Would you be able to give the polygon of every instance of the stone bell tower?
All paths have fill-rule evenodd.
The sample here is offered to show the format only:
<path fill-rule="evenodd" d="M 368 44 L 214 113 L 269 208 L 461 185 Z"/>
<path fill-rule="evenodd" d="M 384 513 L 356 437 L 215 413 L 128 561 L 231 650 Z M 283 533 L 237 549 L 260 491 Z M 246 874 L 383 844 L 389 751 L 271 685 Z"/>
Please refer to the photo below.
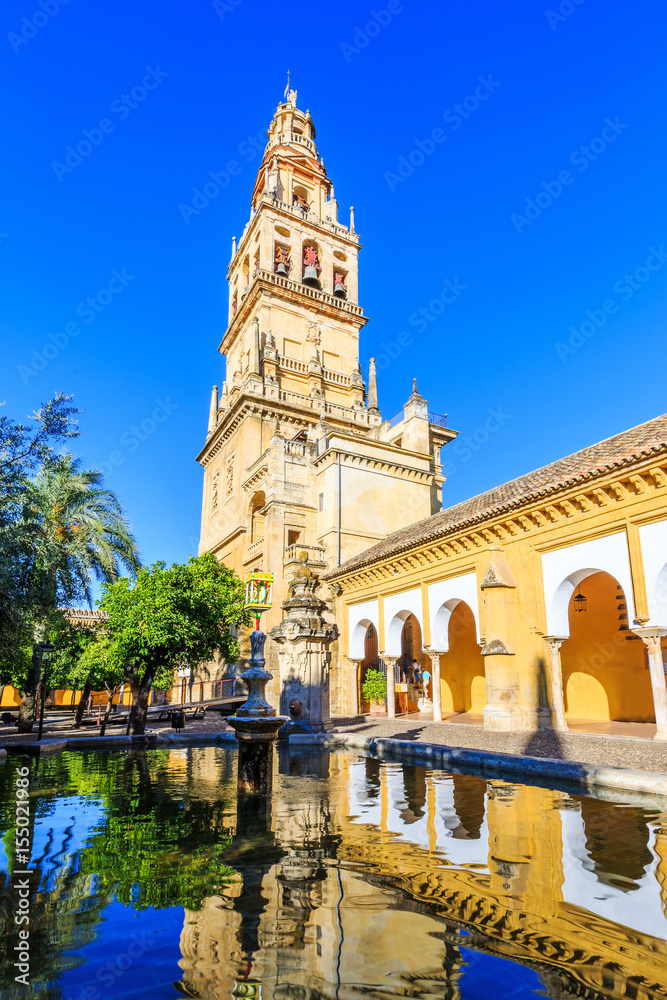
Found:
<path fill-rule="evenodd" d="M 249 218 L 238 243 L 234 237 L 227 277 L 229 284 L 228 325 L 218 349 L 226 358 L 226 376 L 220 395 L 214 386 L 210 404 L 208 434 L 197 460 L 205 467 L 200 551 L 211 550 L 244 579 L 250 569 L 275 572 L 274 605 L 261 624 L 266 633 L 281 620 L 281 606 L 287 598 L 287 580 L 305 550 L 309 566 L 318 571 L 333 567 L 397 529 L 440 510 L 441 473 L 440 448 L 455 435 L 414 390 L 400 415 L 384 423 L 379 410 L 374 362 L 371 366 L 367 391 L 359 363 L 359 333 L 367 321 L 358 302 L 358 257 L 360 245 L 351 208 L 349 226 L 341 223 L 333 187 L 315 144 L 315 127 L 309 112 L 298 110 L 296 92 L 290 89 L 268 128 L 268 140 L 252 193 Z M 275 642 L 266 647 L 267 668 L 277 669 Z M 279 704 L 275 681 L 266 694 Z"/>

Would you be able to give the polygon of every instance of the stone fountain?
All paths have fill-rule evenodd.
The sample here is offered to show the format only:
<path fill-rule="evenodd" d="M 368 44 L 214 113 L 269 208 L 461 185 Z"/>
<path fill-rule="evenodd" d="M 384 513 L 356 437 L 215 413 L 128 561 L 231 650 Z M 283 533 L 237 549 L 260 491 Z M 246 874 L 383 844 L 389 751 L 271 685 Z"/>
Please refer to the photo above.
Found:
<path fill-rule="evenodd" d="M 279 729 L 290 721 L 289 717 L 276 715 L 275 709 L 265 700 L 265 687 L 273 675 L 264 668 L 265 660 L 263 654 L 266 635 L 257 628 L 251 635 L 251 655 L 248 669 L 241 675 L 249 690 L 247 701 L 227 720 L 234 730 L 239 745 L 238 784 L 240 791 L 266 795 L 271 789 L 273 764 L 273 745 L 277 738 Z"/>

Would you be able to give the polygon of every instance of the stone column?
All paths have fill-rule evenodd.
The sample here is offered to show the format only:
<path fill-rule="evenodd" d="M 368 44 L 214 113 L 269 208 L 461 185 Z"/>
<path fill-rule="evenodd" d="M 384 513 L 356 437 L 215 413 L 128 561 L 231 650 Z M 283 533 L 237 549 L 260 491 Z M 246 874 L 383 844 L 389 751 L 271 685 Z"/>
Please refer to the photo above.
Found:
<path fill-rule="evenodd" d="M 329 693 L 330 659 L 329 647 L 338 636 L 337 627 L 325 620 L 322 614 L 328 610 L 327 603 L 316 594 L 321 584 L 319 578 L 307 565 L 308 554 L 304 551 L 299 556 L 299 565 L 289 583 L 290 595 L 282 605 L 284 615 L 282 623 L 271 630 L 270 637 L 278 646 L 281 686 L 281 712 L 291 717 L 291 725 L 281 733 L 281 738 L 291 732 L 318 732 L 331 730 Z"/>
<path fill-rule="evenodd" d="M 631 630 L 644 641 L 648 651 L 648 660 L 652 689 L 657 730 L 654 739 L 661 741 L 667 741 L 667 687 L 662 655 L 661 638 L 667 634 L 667 628 L 644 627 Z"/>
<path fill-rule="evenodd" d="M 442 708 L 440 678 L 440 657 L 444 654 L 440 651 L 428 650 L 424 650 L 431 660 L 432 668 L 433 696 L 433 722 L 442 722 Z"/>
<path fill-rule="evenodd" d="M 351 700 L 351 712 L 355 715 L 359 713 L 361 707 L 359 701 L 359 666 L 362 661 L 360 658 L 347 657 L 348 660 L 351 665 L 352 671 L 352 683 L 350 689 L 352 695 Z"/>
<path fill-rule="evenodd" d="M 387 663 L 387 714 L 388 718 L 395 718 L 395 687 L 394 664 L 392 659 L 391 661 Z M 402 662 L 400 658 L 395 662 Z"/>
<path fill-rule="evenodd" d="M 553 636 L 544 636 L 548 648 L 549 662 L 550 696 L 553 718 L 553 728 L 557 731 L 569 731 L 565 718 L 560 647 L 567 637 Z"/>

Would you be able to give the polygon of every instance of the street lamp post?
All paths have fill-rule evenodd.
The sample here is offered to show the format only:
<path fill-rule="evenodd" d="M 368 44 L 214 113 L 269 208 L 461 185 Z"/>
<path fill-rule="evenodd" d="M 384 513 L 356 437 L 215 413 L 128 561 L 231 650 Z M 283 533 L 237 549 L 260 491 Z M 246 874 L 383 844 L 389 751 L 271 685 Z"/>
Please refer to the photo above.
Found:
<path fill-rule="evenodd" d="M 42 737 L 44 710 L 45 704 L 46 686 L 48 665 L 55 648 L 52 644 L 47 641 L 39 645 L 40 653 L 40 712 L 38 732 L 38 742 Z"/>

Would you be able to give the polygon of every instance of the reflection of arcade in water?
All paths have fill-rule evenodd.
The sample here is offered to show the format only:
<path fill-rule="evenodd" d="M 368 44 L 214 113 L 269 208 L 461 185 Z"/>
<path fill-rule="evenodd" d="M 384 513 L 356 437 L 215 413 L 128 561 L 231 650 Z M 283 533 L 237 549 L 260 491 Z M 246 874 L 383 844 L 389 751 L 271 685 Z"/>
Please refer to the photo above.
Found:
<path fill-rule="evenodd" d="M 180 940 L 182 977 L 176 985 L 181 994 L 208 1000 L 232 996 L 260 997 L 264 1000 L 403 996 L 460 998 L 472 951 L 521 964 L 544 996 L 654 1000 L 667 997 L 667 816 L 530 786 L 521 786 L 336 754 L 280 751 L 270 803 L 248 812 L 240 801 L 234 838 L 225 860 L 239 871 L 240 879 L 202 902 L 200 911 L 186 911 Z"/>

